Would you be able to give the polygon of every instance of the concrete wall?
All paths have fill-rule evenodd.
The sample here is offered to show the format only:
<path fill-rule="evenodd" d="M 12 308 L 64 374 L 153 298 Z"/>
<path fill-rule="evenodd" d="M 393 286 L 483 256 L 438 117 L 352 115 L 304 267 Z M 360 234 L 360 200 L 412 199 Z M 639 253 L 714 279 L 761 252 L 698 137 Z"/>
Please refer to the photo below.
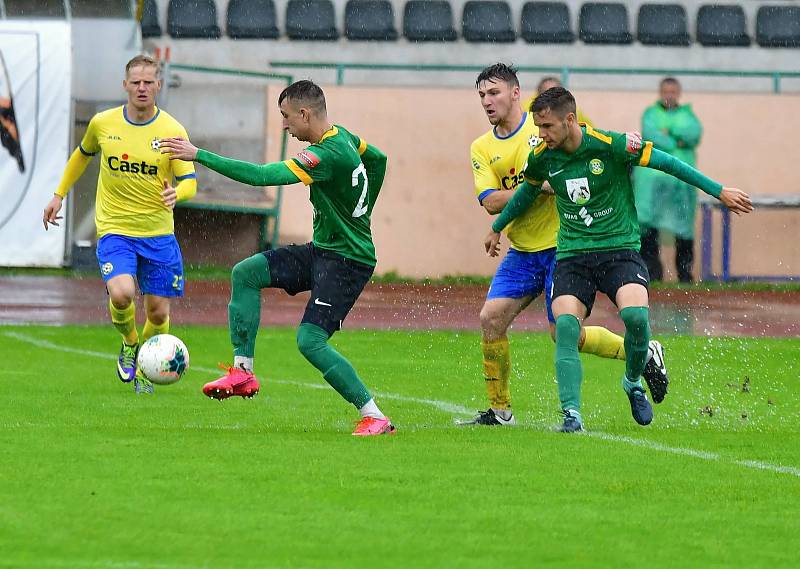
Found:
<path fill-rule="evenodd" d="M 372 219 L 379 262 L 377 272 L 395 271 L 403 275 L 418 277 L 463 274 L 491 274 L 496 264 L 482 252 L 482 243 L 491 221 L 474 197 L 469 156 L 469 142 L 489 128 L 473 89 L 438 89 L 330 87 L 326 89 L 330 117 L 386 151 L 390 160 L 387 178 Z M 687 96 L 704 125 L 705 135 L 699 151 L 699 168 L 727 185 L 740 187 L 753 194 L 800 194 L 800 169 L 793 168 L 784 146 L 797 135 L 794 117 L 800 116 L 800 96 L 691 94 Z M 800 274 L 800 254 L 793 237 L 800 228 L 800 212 L 794 211 L 765 211 L 734 220 L 732 271 L 738 274 Z M 575 92 L 579 104 L 599 127 L 617 130 L 639 129 L 641 111 L 654 101 L 654 93 L 608 92 Z M 306 187 L 297 184 L 284 192 L 281 242 L 303 242 L 311 237 L 311 210 Z M 275 108 L 279 87 L 269 87 L 267 99 L 267 160 L 277 160 L 281 122 Z M 292 154 L 304 146 L 293 140 L 289 147 Z M 717 241 L 717 268 L 720 254 Z"/>

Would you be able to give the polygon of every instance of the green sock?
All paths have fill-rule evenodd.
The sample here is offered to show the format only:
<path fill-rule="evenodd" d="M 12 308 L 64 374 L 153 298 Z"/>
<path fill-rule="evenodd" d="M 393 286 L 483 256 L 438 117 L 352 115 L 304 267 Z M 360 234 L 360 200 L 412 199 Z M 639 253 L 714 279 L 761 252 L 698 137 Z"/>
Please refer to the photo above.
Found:
<path fill-rule="evenodd" d="M 228 305 L 228 317 L 231 342 L 234 348 L 234 355 L 250 358 L 254 357 L 256 338 L 260 322 L 261 296 L 261 289 L 269 287 L 271 283 L 268 261 L 265 255 L 259 253 L 249 258 L 245 259 L 234 266 L 231 275 L 232 288 L 230 301 Z"/>
<path fill-rule="evenodd" d="M 562 409 L 580 410 L 580 390 L 582 378 L 582 367 L 578 352 L 578 342 L 580 335 L 580 324 L 577 318 L 569 313 L 558 317 L 555 324 L 556 334 L 555 365 L 560 400 Z"/>
<path fill-rule="evenodd" d="M 647 359 L 650 336 L 649 311 L 648 307 L 627 307 L 619 311 L 620 316 L 625 324 L 626 330 L 624 339 L 626 358 L 626 379 L 635 382 L 640 378 L 644 370 Z"/>
<path fill-rule="evenodd" d="M 316 368 L 322 373 L 325 380 L 346 400 L 351 403 L 358 409 L 362 408 L 372 397 L 350 362 L 346 359 L 327 343 L 330 336 L 325 330 L 313 324 L 304 323 L 299 326 L 297 334 L 297 342 L 298 348 L 304 357 Z"/>
<path fill-rule="evenodd" d="M 630 381 L 627 377 L 623 376 L 622 381 L 622 386 L 624 391 L 629 394 L 634 388 L 638 388 L 644 390 L 641 377 L 634 381 Z"/>

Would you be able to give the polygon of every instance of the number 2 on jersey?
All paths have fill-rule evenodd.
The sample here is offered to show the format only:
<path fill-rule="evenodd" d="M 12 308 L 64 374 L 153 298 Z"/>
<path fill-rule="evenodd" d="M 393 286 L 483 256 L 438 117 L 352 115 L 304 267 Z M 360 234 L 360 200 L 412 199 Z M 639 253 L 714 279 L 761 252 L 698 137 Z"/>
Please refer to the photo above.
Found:
<path fill-rule="evenodd" d="M 367 213 L 368 207 L 367 199 L 368 193 L 368 182 L 366 169 L 363 163 L 360 163 L 358 167 L 352 172 L 352 187 L 358 187 L 359 183 L 359 175 L 363 174 L 364 181 L 363 184 L 363 189 L 356 207 L 351 215 L 354 219 L 360 217 Z"/>

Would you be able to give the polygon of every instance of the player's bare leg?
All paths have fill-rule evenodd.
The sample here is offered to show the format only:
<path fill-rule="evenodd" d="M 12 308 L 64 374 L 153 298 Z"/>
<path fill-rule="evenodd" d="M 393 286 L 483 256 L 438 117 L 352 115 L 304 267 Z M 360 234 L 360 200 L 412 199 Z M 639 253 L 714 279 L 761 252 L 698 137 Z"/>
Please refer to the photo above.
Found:
<path fill-rule="evenodd" d="M 139 343 L 139 339 L 136 327 L 134 298 L 136 291 L 135 283 L 132 275 L 122 274 L 112 278 L 106 283 L 109 296 L 109 310 L 112 322 L 122 337 L 122 344 L 118 358 L 116 371 L 120 381 L 127 382 L 133 381 L 136 373 L 136 359 Z"/>
<path fill-rule="evenodd" d="M 512 425 L 516 422 L 511 408 L 510 381 L 511 364 L 507 330 L 513 321 L 532 301 L 532 295 L 519 298 L 494 298 L 486 301 L 480 313 L 482 336 L 482 348 L 484 359 L 484 376 L 490 407 L 470 420 L 461 422 L 462 425 Z"/>

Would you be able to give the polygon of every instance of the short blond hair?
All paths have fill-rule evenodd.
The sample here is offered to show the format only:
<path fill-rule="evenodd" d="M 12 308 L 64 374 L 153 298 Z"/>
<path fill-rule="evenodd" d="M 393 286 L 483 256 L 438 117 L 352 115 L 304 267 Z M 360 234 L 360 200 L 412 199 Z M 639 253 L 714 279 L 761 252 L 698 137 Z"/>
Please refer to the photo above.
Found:
<path fill-rule="evenodd" d="M 141 54 L 134 57 L 126 64 L 125 71 L 125 76 L 128 77 L 130 70 L 135 67 L 144 66 L 150 66 L 155 68 L 157 76 L 160 76 L 161 67 L 158 61 L 149 56 L 144 54 Z"/>

